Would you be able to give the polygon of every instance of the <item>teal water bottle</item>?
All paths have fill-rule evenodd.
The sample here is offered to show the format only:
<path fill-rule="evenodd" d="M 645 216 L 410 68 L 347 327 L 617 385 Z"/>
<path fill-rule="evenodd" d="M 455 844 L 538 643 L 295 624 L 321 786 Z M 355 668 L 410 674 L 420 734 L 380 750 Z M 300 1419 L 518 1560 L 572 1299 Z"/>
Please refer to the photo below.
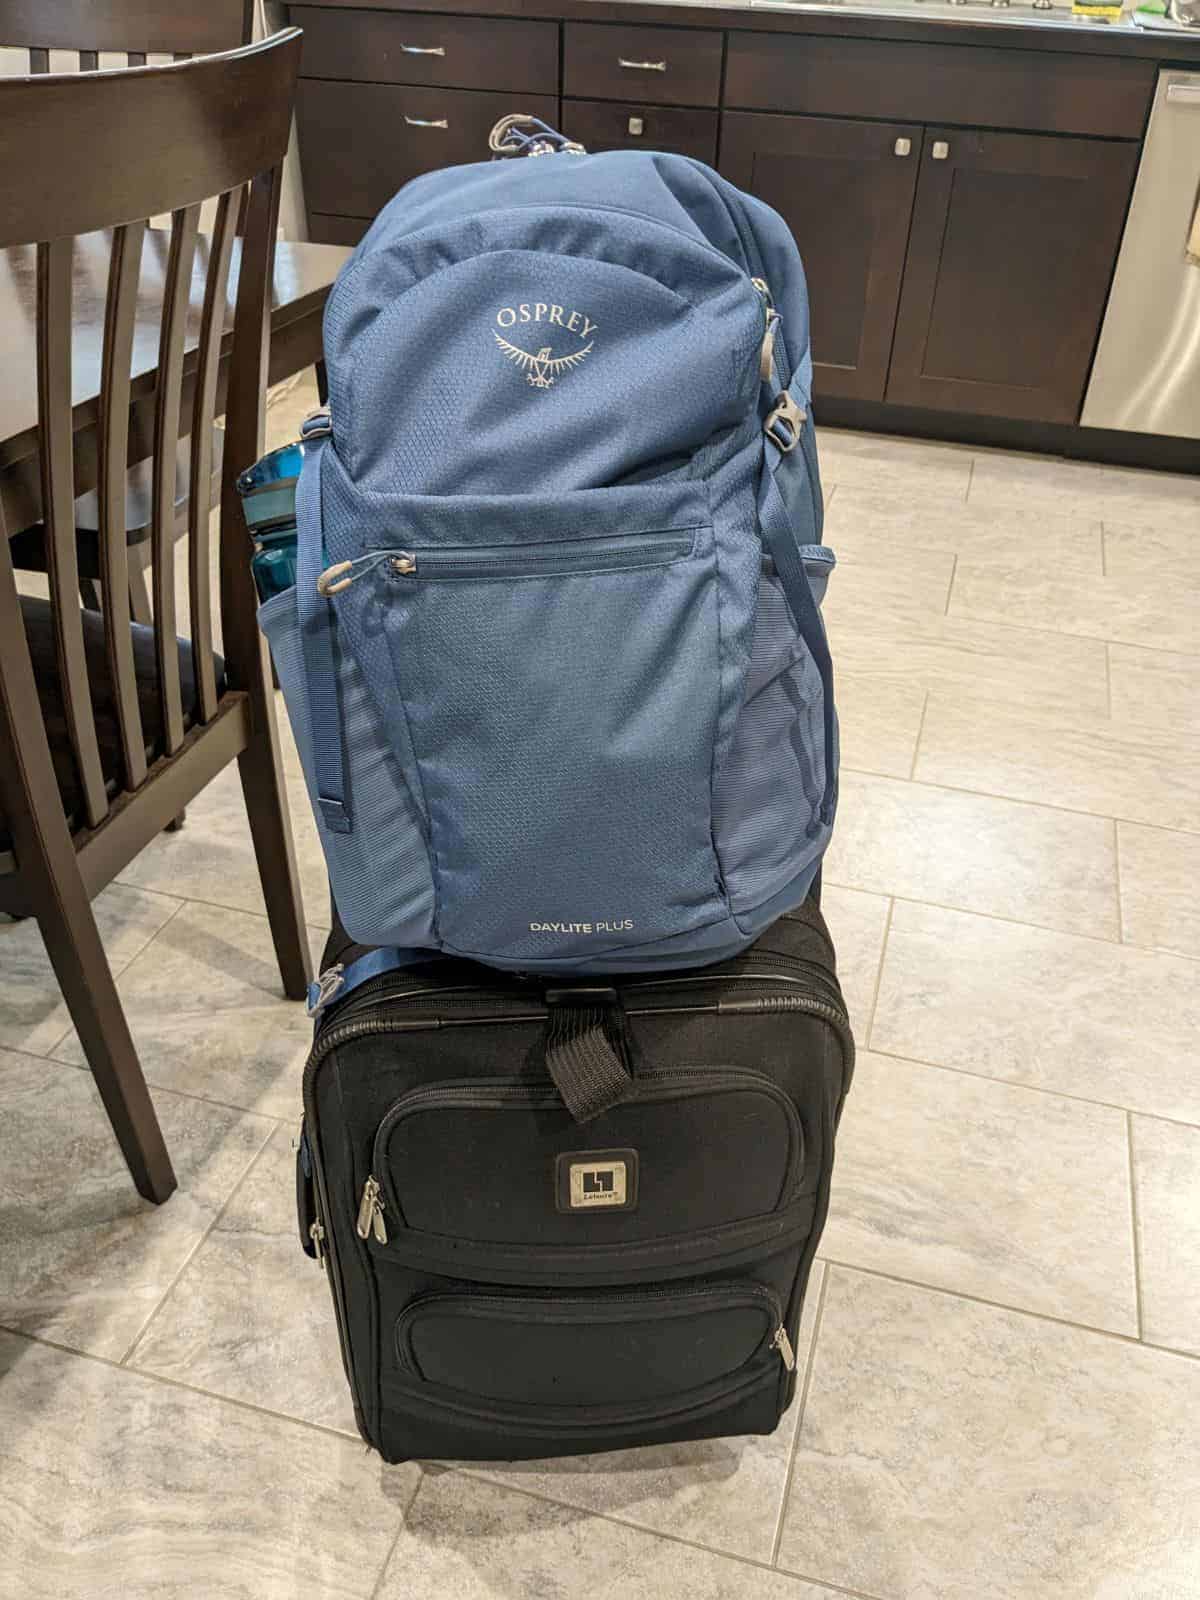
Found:
<path fill-rule="evenodd" d="M 328 413 L 317 413 L 302 425 L 302 439 L 274 449 L 238 476 L 236 483 L 254 550 L 250 565 L 260 600 L 265 601 L 295 586 L 297 533 L 295 506 L 297 485 L 309 440 L 330 433 Z"/>

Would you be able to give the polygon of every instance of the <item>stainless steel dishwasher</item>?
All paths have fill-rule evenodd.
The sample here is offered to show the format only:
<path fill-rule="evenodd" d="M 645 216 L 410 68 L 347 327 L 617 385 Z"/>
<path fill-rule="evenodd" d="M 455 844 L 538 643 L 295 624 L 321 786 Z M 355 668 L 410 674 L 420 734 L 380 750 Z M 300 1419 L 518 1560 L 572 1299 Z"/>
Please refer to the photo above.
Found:
<path fill-rule="evenodd" d="M 1149 126 L 1081 419 L 1084 426 L 1200 438 L 1200 74 L 1166 69 L 1160 73 Z"/>

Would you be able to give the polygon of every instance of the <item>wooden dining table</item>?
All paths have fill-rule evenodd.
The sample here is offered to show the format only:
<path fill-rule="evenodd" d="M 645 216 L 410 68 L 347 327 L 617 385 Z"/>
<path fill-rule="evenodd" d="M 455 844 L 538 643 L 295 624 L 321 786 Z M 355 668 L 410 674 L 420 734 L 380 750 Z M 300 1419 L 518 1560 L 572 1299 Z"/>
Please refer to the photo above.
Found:
<path fill-rule="evenodd" d="M 40 520 L 41 506 L 38 455 L 35 246 L 16 246 L 0 250 L 0 515 L 9 537 Z M 282 241 L 277 245 L 271 309 L 269 382 L 273 384 L 321 360 L 321 326 L 325 302 L 338 271 L 351 252 L 342 246 Z M 72 370 L 75 488 L 78 495 L 97 485 L 96 443 L 109 245 L 108 234 L 83 235 L 75 241 L 73 273 Z M 133 462 L 150 455 L 163 283 L 170 238 L 166 230 L 147 229 L 143 250 L 133 347 L 129 460 Z M 207 263 L 208 241 L 202 235 L 197 251 L 186 335 L 182 419 L 188 419 Z M 231 269 L 221 380 L 232 340 L 233 306 L 239 259 L 236 244 Z"/>

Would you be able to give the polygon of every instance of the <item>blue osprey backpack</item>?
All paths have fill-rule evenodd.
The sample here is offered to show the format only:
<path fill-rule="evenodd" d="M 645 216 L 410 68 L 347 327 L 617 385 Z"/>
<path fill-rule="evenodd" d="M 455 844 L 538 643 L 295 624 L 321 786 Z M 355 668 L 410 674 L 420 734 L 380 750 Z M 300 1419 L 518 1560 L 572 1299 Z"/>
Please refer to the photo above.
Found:
<path fill-rule="evenodd" d="M 297 583 L 260 610 L 287 701 L 342 922 L 360 944 L 445 952 L 508 969 L 566 974 L 665 969 L 726 960 L 806 896 L 829 838 L 836 801 L 837 739 L 828 648 L 818 606 L 835 556 L 821 544 L 822 504 L 809 408 L 811 374 L 806 287 L 797 248 L 780 216 L 694 159 L 652 152 L 583 153 L 549 133 L 533 145 L 542 159 L 500 160 L 433 172 L 410 183 L 386 206 L 339 275 L 324 317 L 330 412 L 310 420 L 297 499 Z"/>

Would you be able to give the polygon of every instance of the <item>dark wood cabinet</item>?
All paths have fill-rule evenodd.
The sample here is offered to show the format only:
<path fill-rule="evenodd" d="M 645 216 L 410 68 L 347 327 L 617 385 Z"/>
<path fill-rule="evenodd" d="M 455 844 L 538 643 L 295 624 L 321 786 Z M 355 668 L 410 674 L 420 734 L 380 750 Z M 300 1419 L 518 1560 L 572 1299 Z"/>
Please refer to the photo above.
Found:
<path fill-rule="evenodd" d="M 783 215 L 796 237 L 809 281 L 815 393 L 870 400 L 883 400 L 921 148 L 921 126 L 728 112 L 723 121 L 721 171 L 733 182 L 759 196 Z"/>
<path fill-rule="evenodd" d="M 1024 419 L 1072 423 L 1077 420 L 1137 162 L 1136 144 L 932 127 L 926 129 L 886 400 L 900 404 Z"/>
<path fill-rule="evenodd" d="M 714 110 L 602 101 L 563 99 L 561 130 L 583 144 L 589 152 L 619 149 L 663 150 L 692 157 L 711 165 L 716 159 L 718 113 Z"/>
<path fill-rule="evenodd" d="M 566 96 L 625 101 L 634 96 L 665 105 L 715 106 L 719 103 L 723 41 L 721 32 L 631 25 L 566 22 L 563 41 L 563 91 Z"/>

